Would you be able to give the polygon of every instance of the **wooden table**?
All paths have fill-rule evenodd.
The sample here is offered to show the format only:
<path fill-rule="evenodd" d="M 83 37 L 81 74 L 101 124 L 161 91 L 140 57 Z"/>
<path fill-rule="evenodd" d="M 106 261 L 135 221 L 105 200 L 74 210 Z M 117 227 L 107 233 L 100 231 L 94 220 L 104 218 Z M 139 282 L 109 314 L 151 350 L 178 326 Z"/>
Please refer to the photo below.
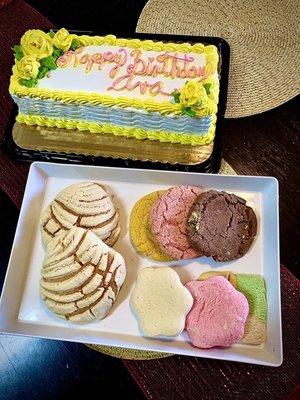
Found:
<path fill-rule="evenodd" d="M 102 398 L 102 393 L 109 391 L 113 397 L 127 396 L 131 399 L 144 399 L 143 395 L 129 374 L 121 361 L 98 353 L 80 344 L 28 338 L 0 336 L 0 399 L 44 399 L 77 398 L 80 392 L 87 390 Z M 299 157 L 300 149 L 298 117 L 299 99 L 294 99 L 278 108 L 263 114 L 234 120 L 226 120 L 223 133 L 224 137 L 224 157 L 238 173 L 250 175 L 273 175 L 280 181 L 280 221 L 281 243 L 281 262 L 292 272 L 299 275 L 298 267 L 299 253 L 299 217 Z M 99 2 L 95 9 L 90 1 L 80 2 L 67 1 L 61 2 L 52 0 L 41 2 L 37 0 L 27 1 L 58 26 L 81 29 L 100 29 L 112 34 L 116 31 L 133 32 L 139 15 L 145 1 L 139 0 L 132 1 L 113 0 Z M 0 282 L 2 286 L 19 211 L 1 190 L 0 191 Z"/>

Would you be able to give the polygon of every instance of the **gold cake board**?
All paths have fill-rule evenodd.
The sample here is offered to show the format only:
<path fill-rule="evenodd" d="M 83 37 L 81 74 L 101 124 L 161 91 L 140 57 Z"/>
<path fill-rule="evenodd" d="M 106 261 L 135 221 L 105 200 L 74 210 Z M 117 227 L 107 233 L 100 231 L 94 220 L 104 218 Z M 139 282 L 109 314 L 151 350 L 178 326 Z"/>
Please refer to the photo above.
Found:
<path fill-rule="evenodd" d="M 131 360 L 148 360 L 169 357 L 173 355 L 172 353 L 164 353 L 160 352 L 148 351 L 133 349 L 123 348 L 112 346 L 85 344 L 90 348 L 104 354 L 119 358 Z M 223 160 L 221 164 L 220 174 L 236 175 L 236 173 L 233 169 L 228 163 Z"/>
<path fill-rule="evenodd" d="M 195 146 L 166 143 L 146 139 L 142 140 L 103 133 L 97 134 L 86 131 L 81 131 L 69 129 L 53 128 L 42 127 L 35 125 L 31 126 L 15 122 L 13 129 L 13 139 L 18 146 L 24 149 L 55 152 L 108 157 L 127 159 L 130 153 L 130 159 L 136 160 L 160 162 L 166 163 L 191 165 L 195 165 L 206 161 L 211 155 L 213 148 L 213 143 L 207 145 Z"/>

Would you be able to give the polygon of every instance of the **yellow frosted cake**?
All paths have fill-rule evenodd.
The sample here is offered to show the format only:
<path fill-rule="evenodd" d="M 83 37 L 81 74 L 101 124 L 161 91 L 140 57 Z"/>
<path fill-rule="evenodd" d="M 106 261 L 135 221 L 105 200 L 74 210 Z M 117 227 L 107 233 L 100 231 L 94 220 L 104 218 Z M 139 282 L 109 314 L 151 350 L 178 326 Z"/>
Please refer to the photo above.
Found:
<path fill-rule="evenodd" d="M 70 34 L 64 27 L 55 33 L 51 31 L 47 33 L 40 30 L 29 30 L 22 37 L 19 45 L 14 46 L 15 62 L 10 84 L 10 92 L 18 107 L 17 122 L 22 124 L 66 130 L 89 132 L 93 134 L 102 134 L 135 139 L 148 144 L 152 141 L 189 146 L 205 146 L 213 142 L 215 130 L 219 91 L 219 79 L 218 70 L 219 56 L 217 48 L 213 45 L 162 42 L 149 40 L 116 38 L 113 34 L 102 37 Z"/>

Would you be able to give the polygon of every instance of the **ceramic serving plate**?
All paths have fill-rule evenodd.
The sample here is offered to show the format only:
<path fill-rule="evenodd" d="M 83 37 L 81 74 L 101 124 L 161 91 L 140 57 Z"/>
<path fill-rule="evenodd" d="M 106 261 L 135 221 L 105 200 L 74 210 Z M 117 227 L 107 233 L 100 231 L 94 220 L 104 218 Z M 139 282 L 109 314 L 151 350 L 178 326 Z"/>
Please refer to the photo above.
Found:
<path fill-rule="evenodd" d="M 0 303 L 0 331 L 4 333 L 131 348 L 251 363 L 273 366 L 279 366 L 282 362 L 282 345 L 281 322 L 279 254 L 278 187 L 277 180 L 271 177 L 263 177 L 212 175 L 192 173 L 86 166 L 80 166 L 35 162 L 31 166 Z M 238 344 L 226 349 L 217 348 L 204 350 L 192 347 L 185 332 L 173 339 L 167 338 L 147 339 L 140 334 L 137 321 L 130 309 L 129 301 L 135 282 L 138 270 L 144 267 L 162 264 L 148 260 L 138 255 L 131 244 L 128 231 L 129 214 L 136 201 L 149 192 L 168 188 L 177 185 L 197 185 L 209 189 L 224 190 L 242 196 L 254 209 L 258 217 L 258 234 L 249 252 L 242 258 L 233 262 L 219 263 L 205 257 L 193 260 L 168 263 L 175 268 L 183 283 L 196 278 L 204 271 L 213 270 L 228 270 L 238 273 L 251 273 L 263 275 L 266 281 L 268 306 L 267 339 L 265 344 L 258 346 Z M 39 224 L 40 214 L 49 202 L 65 187 L 73 183 L 88 180 L 98 181 L 108 186 L 114 194 L 121 216 L 122 236 L 114 247 L 124 256 L 127 268 L 127 276 L 124 284 L 110 314 L 104 320 L 84 325 L 77 325 L 60 319 L 47 310 L 39 294 L 39 285 L 40 271 L 44 255 Z"/>

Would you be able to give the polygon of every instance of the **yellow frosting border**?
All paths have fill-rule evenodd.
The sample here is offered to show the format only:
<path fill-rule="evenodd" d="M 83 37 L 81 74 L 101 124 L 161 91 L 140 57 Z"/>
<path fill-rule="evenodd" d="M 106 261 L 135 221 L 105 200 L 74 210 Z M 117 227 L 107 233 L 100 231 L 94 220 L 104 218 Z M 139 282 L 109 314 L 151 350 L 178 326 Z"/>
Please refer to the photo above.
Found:
<path fill-rule="evenodd" d="M 22 85 L 18 82 L 17 72 L 14 65 L 10 82 L 9 91 L 12 95 L 16 95 L 20 97 L 27 96 L 33 98 L 48 99 L 56 101 L 61 101 L 68 104 L 72 103 L 81 104 L 87 103 L 93 105 L 97 105 L 102 104 L 108 106 L 118 106 L 124 108 L 131 107 L 139 109 L 143 109 L 149 112 L 158 112 L 164 115 L 169 114 L 180 115 L 182 110 L 180 105 L 172 103 L 169 101 L 159 102 L 151 99 L 143 100 L 124 97 L 115 97 L 93 93 L 65 91 L 52 91 L 48 89 L 40 89 L 35 87 L 29 88 Z M 165 43 L 157 41 L 134 39 L 127 39 L 117 38 L 113 35 L 99 36 L 75 35 L 82 46 L 107 44 L 112 46 L 125 47 L 136 49 L 159 51 L 175 51 L 189 53 L 191 52 L 200 54 L 204 53 L 209 60 L 213 68 L 217 69 L 218 59 L 218 53 L 217 48 L 213 45 L 206 45 L 199 43 L 194 44 L 184 43 Z M 208 108 L 199 112 L 197 116 L 204 116 L 217 111 L 217 105 L 214 99 L 209 99 L 209 103 Z"/>
<path fill-rule="evenodd" d="M 174 132 L 147 130 L 140 128 L 122 127 L 110 124 L 102 124 L 80 120 L 70 120 L 59 118 L 50 118 L 37 115 L 31 115 L 19 114 L 16 119 L 19 123 L 23 123 L 29 125 L 35 125 L 68 129 L 77 129 L 80 131 L 89 131 L 96 134 L 109 133 L 119 136 L 133 137 L 140 140 L 148 139 L 151 140 L 158 140 L 161 142 L 179 143 L 179 144 L 196 146 L 209 144 L 214 140 L 215 124 L 213 123 L 206 135 L 192 135 L 176 133 Z"/>
<path fill-rule="evenodd" d="M 213 51 L 218 51 L 214 45 L 205 45 L 201 43 L 189 44 L 191 43 L 177 43 L 169 42 L 155 41 L 148 39 L 136 39 L 118 38 L 114 35 L 99 36 L 79 35 L 74 35 L 75 38 L 77 38 L 81 45 L 85 46 L 94 45 L 102 45 L 104 44 L 112 46 L 124 47 L 128 47 L 134 49 L 142 49 L 148 51 L 175 51 L 189 53 L 191 52 L 200 54 L 202 53 L 206 53 L 208 54 Z"/>

